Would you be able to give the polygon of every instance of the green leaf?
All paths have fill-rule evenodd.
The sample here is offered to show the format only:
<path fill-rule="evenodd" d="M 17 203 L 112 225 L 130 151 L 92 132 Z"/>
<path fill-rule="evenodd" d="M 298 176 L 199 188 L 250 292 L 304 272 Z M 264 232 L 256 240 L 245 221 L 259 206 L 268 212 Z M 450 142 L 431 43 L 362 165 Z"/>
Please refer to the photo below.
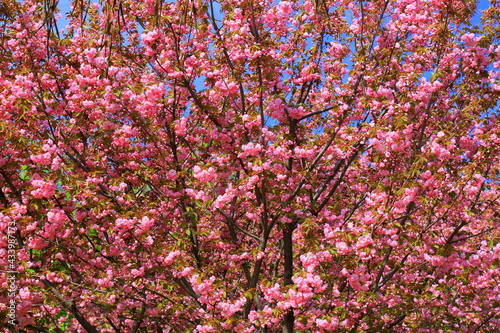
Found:
<path fill-rule="evenodd" d="M 91 228 L 89 229 L 88 230 L 88 235 L 91 236 L 98 236 L 97 230 L 92 228 Z"/>
<path fill-rule="evenodd" d="M 246 291 L 245 294 L 245 298 L 249 300 L 252 300 L 253 298 L 253 293 L 250 291 Z"/>

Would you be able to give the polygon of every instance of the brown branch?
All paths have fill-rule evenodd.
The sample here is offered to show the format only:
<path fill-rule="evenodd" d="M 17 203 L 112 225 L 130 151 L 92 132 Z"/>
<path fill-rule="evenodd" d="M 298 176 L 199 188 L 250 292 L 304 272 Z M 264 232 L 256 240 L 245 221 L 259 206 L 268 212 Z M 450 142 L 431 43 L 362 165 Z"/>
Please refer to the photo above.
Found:
<path fill-rule="evenodd" d="M 378 290 L 379 286 L 380 279 L 381 279 L 386 265 L 391 253 L 393 249 L 392 245 L 391 247 L 390 245 L 385 255 L 382 263 L 380 267 L 375 281 L 372 285 L 372 290 Z"/>
<path fill-rule="evenodd" d="M 99 333 L 99 331 L 89 322 L 85 319 L 77 307 L 73 300 L 66 300 L 63 296 L 55 287 L 50 281 L 44 279 L 40 281 L 46 286 L 46 287 L 50 289 L 55 296 L 65 309 L 71 312 L 75 318 L 85 330 L 89 333 Z"/>
<path fill-rule="evenodd" d="M 283 242 L 284 264 L 284 274 L 283 285 L 286 286 L 294 284 L 292 278 L 293 276 L 293 232 L 297 224 L 297 218 L 292 222 L 287 224 L 283 230 Z M 294 333 L 294 325 L 295 317 L 293 308 L 290 308 L 285 315 L 283 321 L 283 333 Z"/>

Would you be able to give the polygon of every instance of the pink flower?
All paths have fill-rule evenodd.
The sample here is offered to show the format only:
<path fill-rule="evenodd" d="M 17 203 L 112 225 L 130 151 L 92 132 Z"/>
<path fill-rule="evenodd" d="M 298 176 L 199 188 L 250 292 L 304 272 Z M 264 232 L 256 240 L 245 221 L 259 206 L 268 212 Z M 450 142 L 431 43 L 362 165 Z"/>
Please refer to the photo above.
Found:
<path fill-rule="evenodd" d="M 299 291 L 301 292 L 308 293 L 312 291 L 316 293 L 322 292 L 327 287 L 319 276 L 307 272 L 306 277 L 298 276 L 297 276 L 293 278 L 293 282 L 297 285 Z"/>
<path fill-rule="evenodd" d="M 344 242 L 337 242 L 336 245 L 337 250 L 339 254 L 343 255 L 347 255 L 350 251 L 350 250 L 346 243 Z"/>
<path fill-rule="evenodd" d="M 132 269 L 131 272 L 130 272 L 132 276 L 137 277 L 144 276 L 144 273 L 145 269 L 146 268 L 142 267 L 138 270 L 136 269 Z"/>
<path fill-rule="evenodd" d="M 269 302 L 281 301 L 284 300 L 284 295 L 281 291 L 281 289 L 280 285 L 276 283 L 272 287 L 264 288 L 263 287 L 264 298 Z"/>
<path fill-rule="evenodd" d="M 159 35 L 158 30 L 155 29 L 155 30 L 144 33 L 141 36 L 141 38 L 144 44 L 151 44 L 158 39 Z"/>
<path fill-rule="evenodd" d="M 182 136 L 186 135 L 187 131 L 186 126 L 187 123 L 186 118 L 181 118 L 180 120 L 176 121 L 174 127 L 176 135 L 181 136 Z"/>
<path fill-rule="evenodd" d="M 49 198 L 53 196 L 55 194 L 56 190 L 56 185 L 50 181 L 45 181 L 39 176 L 35 174 L 32 179 L 31 183 L 35 188 L 36 189 L 31 191 L 31 194 L 36 198 Z"/>
<path fill-rule="evenodd" d="M 154 220 L 149 218 L 149 217 L 146 216 L 142 218 L 142 219 L 138 226 L 138 227 L 143 233 L 149 231 L 154 224 Z"/>
<path fill-rule="evenodd" d="M 474 45 L 479 41 L 480 41 L 481 37 L 476 37 L 475 34 L 471 33 L 468 33 L 461 36 L 463 37 L 459 38 L 469 46 L 473 46 Z"/>
<path fill-rule="evenodd" d="M 315 268 L 319 265 L 320 261 L 319 260 L 314 253 L 313 253 L 310 252 L 300 256 L 300 259 L 305 269 L 309 272 L 313 272 Z"/>
<path fill-rule="evenodd" d="M 252 142 L 249 143 L 241 146 L 243 152 L 238 155 L 239 158 L 244 158 L 248 156 L 256 156 L 261 151 L 262 147 L 260 144 L 256 144 Z"/>
<path fill-rule="evenodd" d="M 195 332 L 200 333 L 206 333 L 215 332 L 215 330 L 213 326 L 209 325 L 197 325 L 195 329 Z"/>
<path fill-rule="evenodd" d="M 54 171 L 59 169 L 61 165 L 62 161 L 62 159 L 58 156 L 56 156 L 52 161 L 51 166 L 51 170 L 53 170 Z"/>
<path fill-rule="evenodd" d="M 194 291 L 202 295 L 208 295 L 214 288 L 213 284 L 215 281 L 215 277 L 213 276 L 200 282 L 198 282 L 199 275 L 195 274 L 190 279 L 190 281 L 192 285 Z"/>
<path fill-rule="evenodd" d="M 286 117 L 284 111 L 285 107 L 286 107 L 283 102 L 280 98 L 277 98 L 269 102 L 268 106 L 268 110 L 270 114 L 270 116 L 281 122 L 282 121 L 286 121 Z"/>
<path fill-rule="evenodd" d="M 339 324 L 337 318 L 331 318 L 330 321 L 322 319 L 316 319 L 316 324 L 318 327 L 319 328 L 327 330 L 334 330 L 338 328 Z"/>
<path fill-rule="evenodd" d="M 165 176 L 166 178 L 170 180 L 174 180 L 177 179 L 177 172 L 175 170 L 171 169 Z"/>
<path fill-rule="evenodd" d="M 194 177 L 204 183 L 208 182 L 214 178 L 215 176 L 215 169 L 212 167 L 206 170 L 201 169 L 200 167 L 196 165 L 193 169 L 194 175 Z"/>
<path fill-rule="evenodd" d="M 246 298 L 244 297 L 240 297 L 237 301 L 233 303 L 225 302 L 221 302 L 217 304 L 217 308 L 221 309 L 221 314 L 225 317 L 230 319 L 233 315 L 241 310 L 243 306 L 246 302 Z"/>
<path fill-rule="evenodd" d="M 104 279 L 99 279 L 98 278 L 97 283 L 100 287 L 109 288 L 110 288 L 114 286 L 114 283 L 108 278 L 102 278 Z"/>
<path fill-rule="evenodd" d="M 122 229 L 122 231 L 127 231 L 131 229 L 132 229 L 136 222 L 136 220 L 135 218 L 133 219 L 117 218 L 115 222 L 117 228 Z"/>
<path fill-rule="evenodd" d="M 178 251 L 171 251 L 164 260 L 164 264 L 167 265 L 171 265 L 174 261 L 175 258 L 180 255 L 180 252 Z"/>
<path fill-rule="evenodd" d="M 368 246 L 373 244 L 374 242 L 370 234 L 368 234 L 359 238 L 356 244 L 356 248 L 359 249 L 364 248 Z"/>
<path fill-rule="evenodd" d="M 58 209 L 53 209 L 55 210 L 52 210 L 47 213 L 47 217 L 48 221 L 54 224 L 61 225 L 65 222 L 69 221 L 69 220 L 66 214 L 62 210 Z"/>
<path fill-rule="evenodd" d="M 45 153 L 37 155 L 32 155 L 31 158 L 33 162 L 38 164 L 45 165 L 49 165 L 52 163 L 51 154 L 47 152 L 48 153 Z"/>
<path fill-rule="evenodd" d="M 33 237 L 35 238 L 31 238 L 28 243 L 28 248 L 39 250 L 49 245 L 49 242 L 48 242 L 43 239 L 39 237 Z"/>

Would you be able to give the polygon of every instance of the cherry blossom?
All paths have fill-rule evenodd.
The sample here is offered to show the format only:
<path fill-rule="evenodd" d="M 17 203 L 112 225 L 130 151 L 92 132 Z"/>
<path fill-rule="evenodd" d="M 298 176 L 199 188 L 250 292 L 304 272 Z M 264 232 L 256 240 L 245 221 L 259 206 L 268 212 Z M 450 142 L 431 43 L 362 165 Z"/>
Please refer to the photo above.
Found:
<path fill-rule="evenodd" d="M 499 214 L 500 138 L 499 113 L 500 82 L 499 7 L 493 2 L 486 7 L 473 1 L 415 0 L 362 1 L 330 0 L 248 1 L 244 0 L 142 1 L 72 1 L 68 14 L 60 11 L 64 6 L 37 0 L 6 0 L 0 6 L 0 231 L 0 261 L 6 268 L 15 257 L 16 294 L 9 294 L 11 272 L 0 271 L 0 326 L 6 332 L 376 332 L 497 332 L 500 328 L 500 275 Z M 9 321 L 7 304 L 16 303 L 15 321 Z"/>

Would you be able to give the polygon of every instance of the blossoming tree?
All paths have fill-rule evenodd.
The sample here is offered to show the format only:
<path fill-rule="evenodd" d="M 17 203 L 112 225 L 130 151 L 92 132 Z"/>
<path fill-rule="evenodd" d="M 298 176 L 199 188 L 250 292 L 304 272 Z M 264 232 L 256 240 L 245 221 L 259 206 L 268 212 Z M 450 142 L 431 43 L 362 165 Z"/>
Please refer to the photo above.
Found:
<path fill-rule="evenodd" d="M 481 24 L 470 23 L 479 13 L 473 0 L 318 0 L 314 1 L 226 0 L 134 0 L 72 1 L 66 29 L 59 30 L 57 0 L 4 0 L 0 5 L 0 216 L 2 267 L 7 266 L 8 251 L 15 247 L 15 296 L 7 292 L 9 270 L 0 271 L 0 324 L 4 332 L 492 332 L 500 330 L 500 206 L 499 202 L 500 122 L 497 104 L 500 92 L 499 8 L 495 1 L 481 13 Z M 15 303 L 15 318 L 9 315 L 7 304 Z M 6 235 L 14 227 L 13 239 Z"/>

